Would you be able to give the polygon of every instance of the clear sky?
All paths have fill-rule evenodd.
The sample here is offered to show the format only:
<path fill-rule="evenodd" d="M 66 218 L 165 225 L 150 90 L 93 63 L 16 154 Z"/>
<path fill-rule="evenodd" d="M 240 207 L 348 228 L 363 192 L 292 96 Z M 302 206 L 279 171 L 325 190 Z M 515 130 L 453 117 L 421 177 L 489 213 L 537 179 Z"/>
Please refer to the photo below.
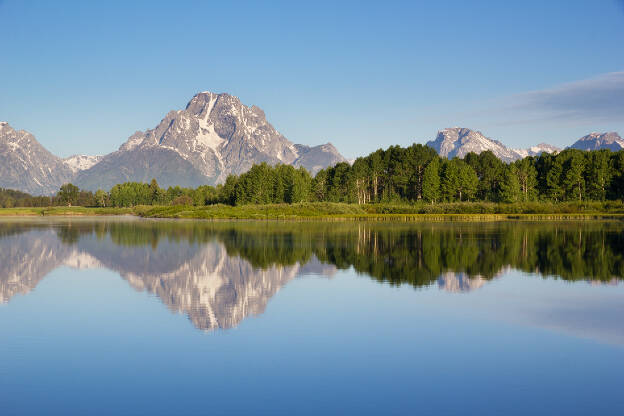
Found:
<path fill-rule="evenodd" d="M 544 141 L 563 146 L 592 131 L 617 131 L 624 136 L 624 0 L 574 1 L 445 1 L 263 2 L 117 1 L 93 2 L 0 0 L 0 120 L 33 133 L 44 146 L 61 157 L 73 154 L 103 154 L 117 149 L 134 131 L 154 128 L 169 110 L 182 108 L 199 91 L 227 92 L 239 97 L 244 104 L 263 107 L 269 121 L 291 141 L 307 144 L 333 143 L 349 158 L 395 144 L 406 145 L 433 139 L 438 129 L 454 126 L 474 128 L 513 147 L 524 147 Z"/>

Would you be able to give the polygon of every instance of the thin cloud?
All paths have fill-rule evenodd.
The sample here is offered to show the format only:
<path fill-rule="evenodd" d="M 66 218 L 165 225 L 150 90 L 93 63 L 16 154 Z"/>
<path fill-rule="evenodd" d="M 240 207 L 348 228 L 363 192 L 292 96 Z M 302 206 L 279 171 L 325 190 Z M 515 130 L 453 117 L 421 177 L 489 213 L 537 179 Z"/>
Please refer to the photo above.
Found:
<path fill-rule="evenodd" d="M 510 97 L 509 104 L 505 109 L 509 113 L 506 118 L 510 124 L 523 124 L 536 121 L 579 122 L 619 122 L 624 121 L 624 72 L 613 72 L 589 79 L 574 82 L 548 89 L 530 92 Z"/>

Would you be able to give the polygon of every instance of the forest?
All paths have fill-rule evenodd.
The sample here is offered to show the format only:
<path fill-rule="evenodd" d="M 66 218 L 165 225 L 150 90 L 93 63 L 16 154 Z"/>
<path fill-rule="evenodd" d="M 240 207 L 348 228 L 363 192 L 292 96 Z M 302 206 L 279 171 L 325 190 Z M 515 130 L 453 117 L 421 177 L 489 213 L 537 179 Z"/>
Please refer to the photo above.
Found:
<path fill-rule="evenodd" d="M 546 153 L 536 157 L 529 157 L 507 164 L 488 151 L 478 154 L 470 153 L 463 159 L 456 158 L 450 159 L 442 158 L 432 149 L 419 143 L 406 148 L 393 146 L 385 150 L 380 149 L 349 164 L 344 162 L 320 171 L 313 178 L 307 170 L 287 165 L 272 166 L 265 163 L 255 165 L 243 175 L 229 175 L 224 184 L 215 186 L 204 185 L 195 189 L 178 187 L 161 188 L 154 179 L 149 183 L 128 182 L 116 185 L 111 190 L 85 191 L 72 184 L 64 184 L 55 196 L 32 196 L 16 191 L 0 189 L 0 207 L 18 207 L 73 206 L 98 207 L 131 207 L 139 205 L 187 205 L 202 206 L 216 204 L 238 205 L 313 202 L 338 202 L 356 204 L 383 203 L 425 203 L 429 204 L 472 201 L 506 203 L 541 201 L 552 203 L 572 201 L 604 201 L 621 200 L 624 193 L 624 151 L 613 152 L 609 150 L 587 151 L 567 149 L 555 155 Z"/>

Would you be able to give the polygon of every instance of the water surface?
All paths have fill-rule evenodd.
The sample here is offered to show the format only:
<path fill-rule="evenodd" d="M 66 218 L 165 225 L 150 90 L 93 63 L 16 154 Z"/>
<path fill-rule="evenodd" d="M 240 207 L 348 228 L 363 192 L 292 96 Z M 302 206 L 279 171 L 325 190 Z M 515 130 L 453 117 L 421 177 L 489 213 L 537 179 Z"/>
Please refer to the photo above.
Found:
<path fill-rule="evenodd" d="M 7 219 L 0 223 L 0 414 L 586 414 L 624 414 L 624 291 L 619 283 L 624 275 L 624 223 L 615 221 L 392 224 L 363 222 L 335 223 L 223 222 L 159 221 L 114 218 L 110 219 Z"/>

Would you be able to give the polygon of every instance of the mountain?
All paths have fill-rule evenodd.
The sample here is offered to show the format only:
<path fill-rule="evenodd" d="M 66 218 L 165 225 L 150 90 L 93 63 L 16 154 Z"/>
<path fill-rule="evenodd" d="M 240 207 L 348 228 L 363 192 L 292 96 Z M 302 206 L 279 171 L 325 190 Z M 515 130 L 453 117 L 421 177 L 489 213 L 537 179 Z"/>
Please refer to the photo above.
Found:
<path fill-rule="evenodd" d="M 519 150 L 508 148 L 499 141 L 485 137 L 481 132 L 465 128 L 453 127 L 439 131 L 435 140 L 427 142 L 426 145 L 434 149 L 441 156 L 449 158 L 457 157 L 461 158 L 465 157 L 468 153 L 473 152 L 478 154 L 484 151 L 492 151 L 497 157 L 505 162 L 512 162 L 527 156 L 535 156 L 545 152 L 558 152 L 560 149 L 550 145 L 542 144 L 526 149 L 519 149 Z"/>
<path fill-rule="evenodd" d="M 170 111 L 154 129 L 135 133 L 115 152 L 105 156 L 90 168 L 79 172 L 75 182 L 81 187 L 87 189 L 108 189 L 117 183 L 128 181 L 148 181 L 154 177 L 163 186 L 175 185 L 188 186 L 223 183 L 228 175 L 245 173 L 253 164 L 264 162 L 271 164 L 281 163 L 304 167 L 314 173 L 323 168 L 345 160 L 332 144 L 327 144 L 313 147 L 291 143 L 267 121 L 264 113 L 259 107 L 243 105 L 238 98 L 230 95 L 204 92 L 195 95 L 183 110 Z"/>
<path fill-rule="evenodd" d="M 62 160 L 68 168 L 74 173 L 91 168 L 93 166 L 101 160 L 103 156 L 77 155 L 73 155 Z"/>
<path fill-rule="evenodd" d="M 13 189 L 37 195 L 46 195 L 55 193 L 63 183 L 69 182 L 73 176 L 72 170 L 59 158 L 51 153 L 38 142 L 33 135 L 23 130 L 15 130 L 6 122 L 0 122 L 0 187 Z"/>
<path fill-rule="evenodd" d="M 549 144 L 543 143 L 531 147 L 527 149 L 513 149 L 519 156 L 519 158 L 522 158 L 530 156 L 538 156 L 543 153 L 551 153 L 555 154 L 560 152 L 562 150 L 555 146 Z"/>
<path fill-rule="evenodd" d="M 581 138 L 569 147 L 586 151 L 593 150 L 608 149 L 614 151 L 618 151 L 624 149 L 624 139 L 621 138 L 618 133 L 614 132 L 602 133 L 593 132 Z"/>

